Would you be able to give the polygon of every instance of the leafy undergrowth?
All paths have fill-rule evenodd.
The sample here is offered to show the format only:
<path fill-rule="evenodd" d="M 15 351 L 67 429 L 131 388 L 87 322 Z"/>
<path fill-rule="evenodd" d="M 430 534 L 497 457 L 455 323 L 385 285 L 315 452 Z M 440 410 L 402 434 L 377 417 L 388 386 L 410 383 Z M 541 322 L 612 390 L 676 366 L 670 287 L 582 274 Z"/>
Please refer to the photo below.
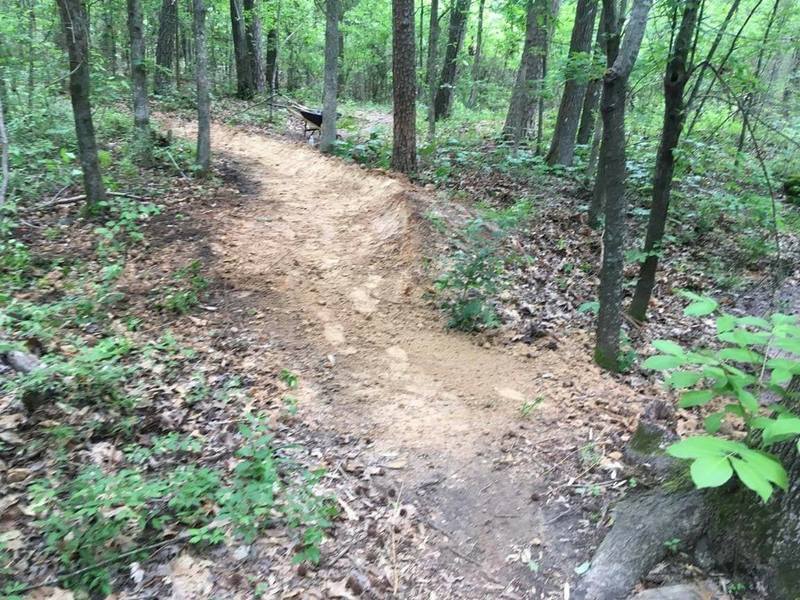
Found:
<path fill-rule="evenodd" d="M 111 170 L 118 190 L 136 182 L 138 198 L 112 196 L 97 217 L 82 217 L 74 189 L 63 188 L 57 198 L 41 199 L 48 184 L 8 208 L 2 217 L 0 280 L 0 437 L 0 589 L 5 598 L 23 597 L 31 588 L 56 598 L 63 587 L 98 598 L 119 590 L 150 597 L 224 597 L 237 592 L 256 596 L 302 588 L 392 587 L 382 564 L 389 560 L 383 549 L 374 550 L 375 562 L 354 583 L 336 569 L 338 543 L 373 532 L 360 549 L 383 544 L 384 529 L 404 527 L 395 499 L 370 482 L 381 470 L 358 462 L 364 444 L 357 439 L 331 441 L 331 435 L 305 422 L 297 391 L 303 380 L 289 370 L 247 324 L 249 312 L 224 310 L 229 292 L 215 274 L 208 232 L 198 228 L 196 213 L 213 214 L 220 204 L 237 202 L 239 190 L 222 180 L 236 171 L 223 161 L 215 177 L 200 182 L 172 171 L 191 171 L 179 162 L 181 146 L 168 140 L 161 149 L 166 166 L 128 173 Z M 15 359 L 22 357 L 34 368 L 20 370 Z M 358 519 L 358 529 L 343 524 Z M 75 161 L 68 153 L 57 160 Z"/>

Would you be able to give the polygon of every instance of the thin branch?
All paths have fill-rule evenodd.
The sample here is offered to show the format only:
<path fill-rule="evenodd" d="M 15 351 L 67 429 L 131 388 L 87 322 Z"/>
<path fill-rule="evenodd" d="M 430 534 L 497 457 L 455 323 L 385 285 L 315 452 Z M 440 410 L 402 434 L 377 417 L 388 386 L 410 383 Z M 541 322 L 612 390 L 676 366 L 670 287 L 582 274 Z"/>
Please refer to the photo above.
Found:
<path fill-rule="evenodd" d="M 4 119 L 2 102 L 0 98 L 0 207 L 2 207 L 5 201 L 6 193 L 8 187 L 9 175 L 9 146 L 7 133 Z"/>
<path fill-rule="evenodd" d="M 62 581 L 90 571 L 104 567 L 136 554 L 153 550 L 174 542 L 182 542 L 189 538 L 188 533 L 182 533 L 175 537 L 159 541 L 152 544 L 130 550 L 112 558 L 106 559 L 89 566 L 69 572 L 64 572 L 48 580 L 35 584 L 30 585 L 21 589 L 15 590 L 15 594 L 23 594 L 29 591 L 40 588 L 57 584 Z"/>

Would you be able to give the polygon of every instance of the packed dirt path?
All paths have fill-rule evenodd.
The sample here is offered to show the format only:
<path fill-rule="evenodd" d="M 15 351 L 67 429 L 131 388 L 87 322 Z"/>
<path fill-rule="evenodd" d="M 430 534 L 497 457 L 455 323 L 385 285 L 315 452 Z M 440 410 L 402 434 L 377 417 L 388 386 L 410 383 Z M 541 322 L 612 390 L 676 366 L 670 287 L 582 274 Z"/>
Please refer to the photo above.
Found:
<path fill-rule="evenodd" d="M 212 129 L 213 150 L 234 159 L 254 185 L 240 207 L 221 207 L 214 224 L 213 250 L 219 275 L 247 310 L 266 316 L 252 322 L 301 379 L 300 410 L 341 434 L 373 440 L 372 452 L 396 486 L 399 502 L 414 502 L 434 533 L 433 552 L 420 557 L 419 573 L 427 585 L 398 590 L 398 597 L 477 598 L 564 598 L 564 585 L 574 584 L 575 570 L 592 549 L 578 546 L 577 534 L 571 530 L 581 516 L 561 493 L 575 482 L 558 483 L 561 472 L 579 471 L 581 449 L 607 433 L 607 422 L 592 423 L 591 409 L 613 399 L 635 403 L 631 390 L 594 368 L 583 336 L 566 333 L 558 339 L 558 350 L 493 343 L 446 329 L 442 316 L 425 296 L 431 283 L 421 268 L 432 245 L 422 216 L 434 200 L 401 178 L 359 168 L 300 144 L 217 125 Z M 171 122 L 177 134 L 191 136 L 192 124 Z M 536 403 L 529 415 L 522 415 L 525 403 Z M 622 414 L 619 423 L 632 419 Z"/>

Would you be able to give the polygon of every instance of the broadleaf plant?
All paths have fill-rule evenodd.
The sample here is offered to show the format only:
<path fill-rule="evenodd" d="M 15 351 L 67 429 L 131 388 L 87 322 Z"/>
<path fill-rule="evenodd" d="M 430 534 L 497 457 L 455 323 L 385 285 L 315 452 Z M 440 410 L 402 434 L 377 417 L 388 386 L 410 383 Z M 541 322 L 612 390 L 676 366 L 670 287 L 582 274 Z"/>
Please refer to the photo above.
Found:
<path fill-rule="evenodd" d="M 722 314 L 716 317 L 718 348 L 689 350 L 670 340 L 655 340 L 652 345 L 661 353 L 650 357 L 643 364 L 644 368 L 667 372 L 666 385 L 680 391 L 678 404 L 681 408 L 699 410 L 720 399 L 727 400 L 726 404 L 704 415 L 704 427 L 709 434 L 690 437 L 667 447 L 667 453 L 674 457 L 692 461 L 690 475 L 697 488 L 720 487 L 735 475 L 743 485 L 755 492 L 766 503 L 776 488 L 788 489 L 788 476 L 779 459 L 767 450 L 773 445 L 800 437 L 800 418 L 791 412 L 797 405 L 797 394 L 790 391 L 793 378 L 800 375 L 800 327 L 796 317 L 777 313 L 768 318 Z M 717 302 L 690 292 L 683 292 L 691 301 L 684 313 L 695 316 L 709 316 L 719 308 Z M 741 419 L 745 435 L 740 439 L 732 439 L 719 433 L 726 415 Z M 762 405 L 759 401 L 767 392 L 780 400 Z"/>

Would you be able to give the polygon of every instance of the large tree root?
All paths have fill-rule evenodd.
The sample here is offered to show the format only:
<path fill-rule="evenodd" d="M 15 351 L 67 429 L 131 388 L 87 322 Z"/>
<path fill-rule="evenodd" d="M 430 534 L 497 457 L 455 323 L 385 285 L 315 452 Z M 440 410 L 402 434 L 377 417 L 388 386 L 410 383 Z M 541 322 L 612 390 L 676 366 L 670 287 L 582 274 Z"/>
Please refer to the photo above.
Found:
<path fill-rule="evenodd" d="M 592 566 L 584 578 L 576 594 L 578 600 L 619 600 L 627 597 L 637 582 L 655 566 L 667 554 L 668 546 L 664 543 L 673 539 L 679 539 L 682 545 L 691 547 L 704 531 L 709 519 L 709 513 L 704 495 L 697 491 L 673 493 L 658 490 L 621 502 L 614 511 L 614 525 L 598 549 L 592 561 Z"/>

